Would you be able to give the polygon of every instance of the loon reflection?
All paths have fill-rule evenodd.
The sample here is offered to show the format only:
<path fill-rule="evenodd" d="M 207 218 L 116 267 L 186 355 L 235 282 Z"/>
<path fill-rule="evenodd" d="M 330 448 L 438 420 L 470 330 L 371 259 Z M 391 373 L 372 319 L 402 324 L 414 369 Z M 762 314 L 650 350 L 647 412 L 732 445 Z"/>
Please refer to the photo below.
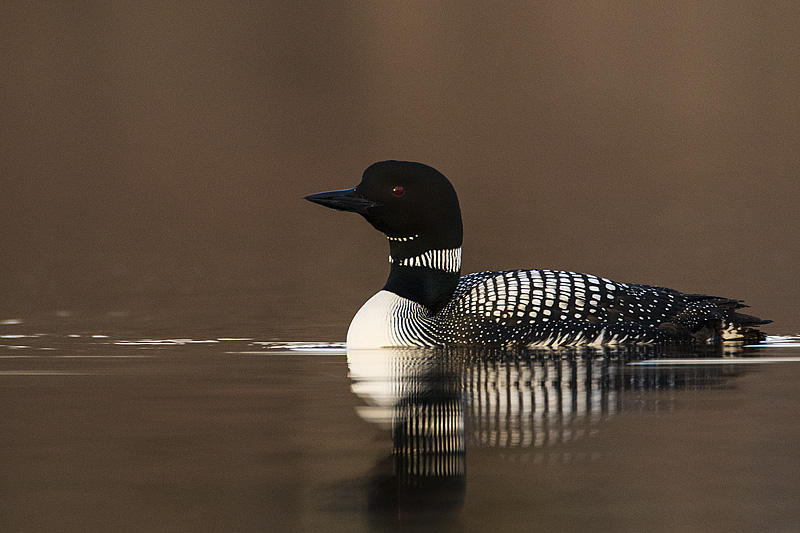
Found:
<path fill-rule="evenodd" d="M 366 404 L 356 408 L 362 418 L 392 432 L 392 455 L 377 465 L 371 491 L 371 507 L 378 515 L 421 519 L 444 518 L 443 508 L 454 512 L 461 506 L 466 484 L 466 450 L 470 447 L 489 447 L 524 453 L 581 438 L 598 430 L 601 421 L 622 412 L 673 410 L 679 397 L 676 391 L 728 388 L 730 379 L 745 372 L 741 365 L 646 366 L 628 365 L 635 360 L 687 356 L 685 347 L 631 346 L 614 348 L 531 351 L 470 350 L 465 348 L 348 350 L 347 355 L 352 389 Z M 709 347 L 691 352 L 693 357 L 718 357 L 731 354 L 718 347 Z"/>

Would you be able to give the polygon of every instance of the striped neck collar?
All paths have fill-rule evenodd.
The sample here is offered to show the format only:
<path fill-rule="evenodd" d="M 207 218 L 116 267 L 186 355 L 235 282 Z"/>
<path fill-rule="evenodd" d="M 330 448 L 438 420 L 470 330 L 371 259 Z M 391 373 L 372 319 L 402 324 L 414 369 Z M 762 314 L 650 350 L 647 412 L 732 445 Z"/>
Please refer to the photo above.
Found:
<path fill-rule="evenodd" d="M 418 233 L 413 235 L 402 237 L 395 237 L 387 236 L 388 241 L 401 242 L 405 242 L 412 241 L 417 238 L 419 237 Z"/>
<path fill-rule="evenodd" d="M 451 273 L 456 273 L 460 271 L 461 267 L 461 247 L 451 249 L 441 249 L 429 250 L 419 255 L 396 260 L 389 254 L 389 263 L 401 266 L 414 267 L 424 267 Z"/>

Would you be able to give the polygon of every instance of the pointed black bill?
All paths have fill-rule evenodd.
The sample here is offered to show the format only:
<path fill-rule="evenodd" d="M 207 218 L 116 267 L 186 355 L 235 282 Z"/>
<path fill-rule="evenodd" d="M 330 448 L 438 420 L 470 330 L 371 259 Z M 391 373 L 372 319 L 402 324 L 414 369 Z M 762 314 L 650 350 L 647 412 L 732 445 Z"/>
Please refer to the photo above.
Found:
<path fill-rule="evenodd" d="M 358 196 L 355 188 L 350 189 L 324 192 L 304 196 L 306 200 L 334 209 L 359 213 L 364 214 L 369 209 L 376 206 L 376 203 Z"/>

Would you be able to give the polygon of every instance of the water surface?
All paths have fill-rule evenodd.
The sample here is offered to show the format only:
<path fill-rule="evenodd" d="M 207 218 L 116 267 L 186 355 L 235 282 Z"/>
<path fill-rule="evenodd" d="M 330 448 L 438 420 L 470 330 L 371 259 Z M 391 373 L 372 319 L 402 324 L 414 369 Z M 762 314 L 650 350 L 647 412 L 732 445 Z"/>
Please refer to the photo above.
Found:
<path fill-rule="evenodd" d="M 800 338 L 775 336 L 760 345 L 697 349 L 636 347 L 600 350 L 495 351 L 447 350 L 347 350 L 339 343 L 216 333 L 163 336 L 108 323 L 98 330 L 76 321 L 46 322 L 7 317 L 0 326 L 0 468 L 0 521 L 3 531 L 360 531 L 397 528 L 478 531 L 492 530 L 711 531 L 750 530 L 793 531 L 800 522 L 800 419 Z"/>

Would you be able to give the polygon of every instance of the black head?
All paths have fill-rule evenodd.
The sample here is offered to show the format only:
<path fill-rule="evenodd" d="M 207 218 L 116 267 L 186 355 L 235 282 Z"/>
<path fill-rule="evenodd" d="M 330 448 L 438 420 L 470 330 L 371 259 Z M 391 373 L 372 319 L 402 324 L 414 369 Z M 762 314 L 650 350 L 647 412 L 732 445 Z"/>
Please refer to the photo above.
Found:
<path fill-rule="evenodd" d="M 448 179 L 434 168 L 420 163 L 400 161 L 384 161 L 375 163 L 365 170 L 360 184 L 352 189 L 320 193 L 306 196 L 307 200 L 335 209 L 359 213 L 377 229 L 389 237 L 393 250 L 396 244 L 404 249 L 404 255 L 427 249 L 452 249 L 462 245 L 462 226 L 460 209 L 456 193 Z"/>

